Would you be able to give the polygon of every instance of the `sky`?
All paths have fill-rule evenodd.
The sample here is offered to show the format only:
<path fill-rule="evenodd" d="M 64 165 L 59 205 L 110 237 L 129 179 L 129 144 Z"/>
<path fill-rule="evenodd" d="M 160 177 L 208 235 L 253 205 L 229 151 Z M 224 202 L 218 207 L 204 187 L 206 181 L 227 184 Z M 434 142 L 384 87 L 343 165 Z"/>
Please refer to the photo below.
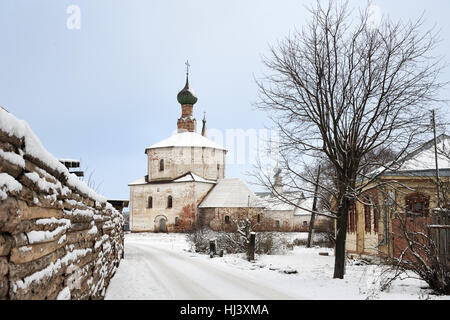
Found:
<path fill-rule="evenodd" d="M 301 28 L 309 17 L 305 6 L 311 5 L 312 0 L 214 0 L 152 0 L 0 0 L 0 105 L 19 118 L 27 121 L 46 149 L 58 158 L 79 159 L 86 176 L 91 175 L 98 191 L 111 199 L 129 199 L 129 183 L 147 174 L 145 148 L 170 136 L 176 129 L 176 122 L 182 112 L 175 97 L 185 84 L 185 60 L 190 62 L 190 83 L 199 98 L 194 111 L 200 131 L 201 119 L 206 111 L 207 128 L 226 137 L 226 131 L 239 129 L 259 134 L 272 125 L 266 114 L 253 108 L 257 98 L 255 79 L 260 77 L 264 71 L 262 57 L 268 54 L 269 45 L 274 45 L 291 31 Z M 434 25 L 441 30 L 441 42 L 437 53 L 443 55 L 450 51 L 450 18 L 450 0 L 399 0 L 395 1 L 380 0 L 370 2 L 393 20 L 415 19 L 423 13 L 426 21 L 425 27 Z M 253 169 L 250 151 L 244 160 L 228 159 L 226 176 L 250 180 L 246 173 Z M 450 68 L 442 72 L 442 80 L 450 82 Z M 349 1 L 351 7 L 365 6 L 365 1 Z M 80 20 L 74 20 L 74 5 L 79 11 Z M 233 143 L 224 139 L 224 145 L 233 148 Z M 442 93 L 442 98 L 450 98 L 447 91 Z"/>

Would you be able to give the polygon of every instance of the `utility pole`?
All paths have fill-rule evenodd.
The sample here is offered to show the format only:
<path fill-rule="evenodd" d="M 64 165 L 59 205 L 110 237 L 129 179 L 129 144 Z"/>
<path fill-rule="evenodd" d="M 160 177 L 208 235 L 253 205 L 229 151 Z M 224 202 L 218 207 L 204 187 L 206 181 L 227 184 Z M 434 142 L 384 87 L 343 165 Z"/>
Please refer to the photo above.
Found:
<path fill-rule="evenodd" d="M 317 175 L 316 182 L 315 186 L 314 197 L 311 216 L 308 234 L 307 248 L 310 248 L 311 246 L 312 239 L 315 219 L 315 212 L 317 212 L 317 197 L 320 175 L 321 167 L 319 164 Z"/>
<path fill-rule="evenodd" d="M 435 115 L 435 111 L 433 108 L 432 113 L 432 124 L 434 136 L 434 140 L 435 160 L 436 175 L 437 199 L 437 207 L 440 208 L 440 179 L 438 161 L 437 143 L 436 128 Z"/>

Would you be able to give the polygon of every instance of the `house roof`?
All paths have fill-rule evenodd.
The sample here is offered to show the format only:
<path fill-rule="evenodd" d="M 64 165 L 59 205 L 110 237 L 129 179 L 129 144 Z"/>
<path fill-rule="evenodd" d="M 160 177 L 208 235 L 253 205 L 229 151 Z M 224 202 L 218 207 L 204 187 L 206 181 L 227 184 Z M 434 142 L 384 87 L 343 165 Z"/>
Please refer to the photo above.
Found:
<path fill-rule="evenodd" d="M 215 143 L 209 139 L 196 132 L 183 132 L 181 133 L 177 133 L 168 138 L 157 143 L 151 146 L 146 149 L 152 149 L 170 147 L 205 147 L 223 150 L 227 150 L 221 146 Z"/>
<path fill-rule="evenodd" d="M 431 176 L 435 171 L 435 160 L 434 139 L 432 139 L 421 146 L 398 161 L 400 164 L 396 170 L 387 170 L 381 175 L 386 176 Z M 441 175 L 450 175 L 450 135 L 442 134 L 437 137 L 438 161 L 439 170 Z M 371 172 L 368 176 L 379 174 L 385 167 L 381 167 Z"/>
<path fill-rule="evenodd" d="M 232 179 L 219 179 L 216 184 L 199 205 L 199 208 L 217 208 L 250 207 L 264 207 L 259 199 L 247 186 L 243 181 L 237 178 Z"/>
<path fill-rule="evenodd" d="M 285 192 L 283 195 L 290 203 L 283 201 L 270 192 L 262 192 L 256 194 L 261 200 L 261 202 L 267 210 L 274 211 L 292 211 L 294 215 L 309 215 L 312 213 L 307 210 L 312 210 L 313 200 L 312 198 L 305 198 L 303 192 Z M 296 204 L 295 207 L 291 202 Z"/>
<path fill-rule="evenodd" d="M 405 157 L 403 163 L 398 171 L 411 170 L 417 171 L 420 170 L 424 170 L 435 169 L 435 160 L 434 139 L 432 139 Z M 443 151 L 448 154 L 450 154 L 450 136 L 444 135 L 446 134 L 441 134 L 437 139 L 438 159 L 438 163 L 439 169 L 450 169 L 450 158 L 442 154 Z"/>

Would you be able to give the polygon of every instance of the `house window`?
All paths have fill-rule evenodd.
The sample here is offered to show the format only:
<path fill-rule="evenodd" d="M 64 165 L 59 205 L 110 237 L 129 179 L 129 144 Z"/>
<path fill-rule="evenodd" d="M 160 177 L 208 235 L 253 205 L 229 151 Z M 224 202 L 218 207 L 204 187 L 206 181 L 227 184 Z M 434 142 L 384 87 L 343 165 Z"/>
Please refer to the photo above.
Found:
<path fill-rule="evenodd" d="M 175 226 L 179 226 L 179 217 L 175 217 Z"/>
<path fill-rule="evenodd" d="M 168 196 L 167 207 L 168 208 L 172 208 L 172 196 Z"/>
<path fill-rule="evenodd" d="M 278 220 L 275 221 L 275 226 L 276 228 L 280 228 L 280 221 Z"/>
<path fill-rule="evenodd" d="M 153 200 L 151 196 L 149 196 L 148 199 L 148 208 L 152 208 L 153 206 Z"/>
<path fill-rule="evenodd" d="M 164 171 L 164 161 L 162 158 L 159 163 L 159 171 Z"/>
<path fill-rule="evenodd" d="M 369 199 L 365 199 L 364 202 L 366 202 L 364 205 L 364 209 L 365 227 L 365 231 L 366 233 L 370 233 L 371 231 L 371 208 L 370 201 Z M 370 203 L 367 203 L 368 202 Z"/>
<path fill-rule="evenodd" d="M 379 213 L 379 209 L 377 205 L 375 205 L 374 208 L 373 212 L 374 214 L 374 232 L 377 233 L 378 233 L 379 229 L 379 218 L 380 214 Z"/>
<path fill-rule="evenodd" d="M 303 221 L 303 227 L 307 227 L 308 224 L 307 221 Z"/>
<path fill-rule="evenodd" d="M 260 223 L 261 219 L 260 215 L 258 213 L 257 218 L 257 223 Z"/>
<path fill-rule="evenodd" d="M 419 193 L 413 193 L 406 196 L 405 197 L 405 206 L 406 212 L 408 217 L 421 217 L 428 216 L 429 200 L 429 196 Z"/>
<path fill-rule="evenodd" d="M 230 217 L 229 216 L 225 216 L 225 223 L 228 224 L 230 223 Z"/>
<path fill-rule="evenodd" d="M 349 209 L 348 213 L 349 215 L 349 220 L 347 226 L 347 231 L 350 233 L 354 233 L 356 232 L 357 220 L 357 215 L 356 206 L 353 204 Z"/>

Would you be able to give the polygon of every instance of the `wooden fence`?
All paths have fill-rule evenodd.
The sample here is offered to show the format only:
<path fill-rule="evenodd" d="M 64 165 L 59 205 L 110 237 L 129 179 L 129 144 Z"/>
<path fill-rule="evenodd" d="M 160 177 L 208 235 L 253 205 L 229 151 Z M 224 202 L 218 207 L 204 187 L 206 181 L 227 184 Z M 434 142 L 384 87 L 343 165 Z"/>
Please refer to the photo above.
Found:
<path fill-rule="evenodd" d="M 430 229 L 433 239 L 436 244 L 437 249 L 437 253 L 440 257 L 440 261 L 448 265 L 450 264 L 449 246 L 450 238 L 450 225 L 449 220 L 450 210 L 434 210 L 433 220 L 433 224 L 428 226 Z"/>

